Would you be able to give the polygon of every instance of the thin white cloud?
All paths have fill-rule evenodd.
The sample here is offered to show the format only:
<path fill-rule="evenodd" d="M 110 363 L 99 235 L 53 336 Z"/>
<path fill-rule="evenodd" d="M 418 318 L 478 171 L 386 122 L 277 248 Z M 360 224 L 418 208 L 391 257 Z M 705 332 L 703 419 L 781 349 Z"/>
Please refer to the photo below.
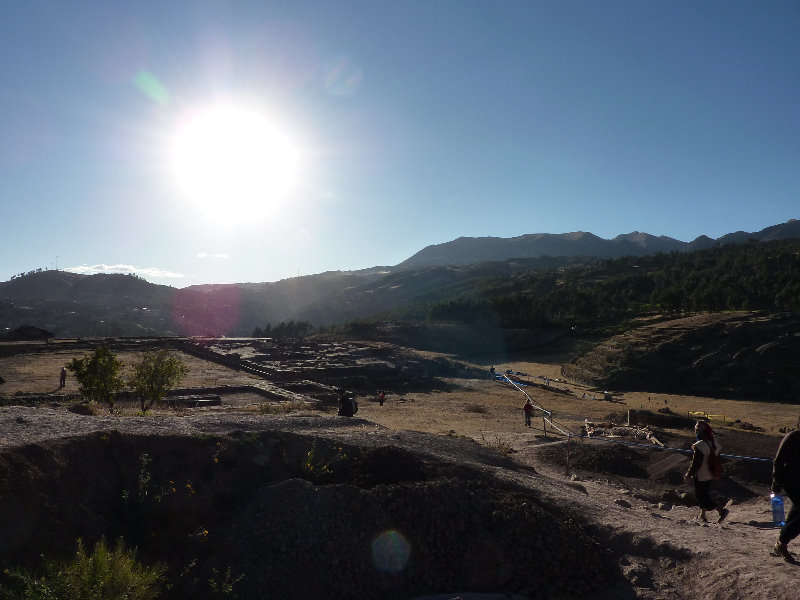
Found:
<path fill-rule="evenodd" d="M 144 278 L 185 278 L 184 274 L 164 270 L 153 267 L 136 267 L 132 265 L 115 265 L 98 264 L 94 265 L 83 265 L 75 267 L 69 267 L 62 270 L 73 273 L 90 275 L 104 273 L 111 273 L 134 274 Z"/>
<path fill-rule="evenodd" d="M 339 197 L 336 193 L 331 190 L 325 190 L 318 194 L 317 199 L 320 201 L 327 203 L 335 203 L 339 201 Z"/>
<path fill-rule="evenodd" d="M 228 259 L 230 255 L 222 253 L 210 253 L 202 252 L 195 255 L 199 258 Z"/>

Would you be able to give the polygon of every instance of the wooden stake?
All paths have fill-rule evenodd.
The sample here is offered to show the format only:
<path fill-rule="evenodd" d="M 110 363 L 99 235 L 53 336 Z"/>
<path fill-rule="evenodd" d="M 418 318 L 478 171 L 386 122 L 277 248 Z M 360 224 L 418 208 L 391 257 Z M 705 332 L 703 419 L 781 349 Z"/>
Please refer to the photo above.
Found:
<path fill-rule="evenodd" d="M 571 436 L 567 435 L 567 442 L 566 465 L 566 470 L 565 475 L 569 476 L 571 471 L 570 448 L 571 440 Z"/>

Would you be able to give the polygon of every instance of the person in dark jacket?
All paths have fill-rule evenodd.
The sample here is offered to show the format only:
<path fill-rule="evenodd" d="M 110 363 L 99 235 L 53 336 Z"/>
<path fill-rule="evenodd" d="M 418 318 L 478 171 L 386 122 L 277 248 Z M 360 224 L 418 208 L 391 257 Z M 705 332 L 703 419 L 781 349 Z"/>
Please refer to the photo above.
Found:
<path fill-rule="evenodd" d="M 344 389 L 338 389 L 337 392 L 337 405 L 338 409 L 337 414 L 340 416 L 346 416 L 353 417 L 352 406 L 350 403 L 349 399 Z"/>
<path fill-rule="evenodd" d="M 344 416 L 353 417 L 358 410 L 358 405 L 352 392 L 346 391 L 341 388 L 338 392 L 338 410 L 337 414 L 340 416 Z"/>
<path fill-rule="evenodd" d="M 791 502 L 791 508 L 780 532 L 773 553 L 787 561 L 794 562 L 794 558 L 788 549 L 788 544 L 800 534 L 800 431 L 796 430 L 787 434 L 782 440 L 777 451 L 773 464 L 772 489 L 773 493 L 779 494 L 783 489 Z"/>

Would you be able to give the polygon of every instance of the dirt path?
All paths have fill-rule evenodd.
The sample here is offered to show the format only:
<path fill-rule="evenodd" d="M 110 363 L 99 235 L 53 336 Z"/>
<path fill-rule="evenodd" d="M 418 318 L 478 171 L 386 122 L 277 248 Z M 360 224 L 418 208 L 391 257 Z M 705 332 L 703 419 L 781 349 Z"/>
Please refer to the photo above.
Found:
<path fill-rule="evenodd" d="M 675 561 L 666 546 L 654 549 L 652 561 L 633 559 L 650 571 L 655 581 L 654 588 L 640 590 L 642 598 L 667 598 L 674 599 L 707 598 L 738 600 L 753 598 L 796 598 L 795 587 L 800 567 L 788 564 L 767 554 L 777 537 L 777 531 L 772 525 L 766 488 L 756 499 L 729 504 L 730 515 L 721 525 L 710 518 L 717 513 L 709 513 L 710 524 L 699 522 L 697 508 L 678 505 L 659 506 L 641 497 L 640 490 L 623 488 L 613 483 L 579 479 L 576 483 L 587 491 L 577 489 L 571 493 L 558 495 L 556 501 L 573 503 L 592 519 L 630 538 L 632 546 L 645 537 L 650 537 L 657 543 L 685 550 L 693 555 L 689 562 Z M 555 481 L 565 481 L 564 473 L 541 462 L 532 462 L 537 471 Z"/>
<path fill-rule="evenodd" d="M 660 506 L 650 501 L 653 489 L 632 489 L 607 481 L 584 479 L 573 482 L 563 471 L 538 458 L 537 451 L 543 443 L 541 420 L 534 419 L 535 430 L 525 429 L 521 410 L 524 397 L 518 390 L 488 381 L 463 383 L 463 388 L 451 393 L 431 394 L 411 394 L 401 397 L 390 397 L 382 408 L 371 402 L 363 402 L 359 416 L 392 428 L 462 435 L 510 454 L 518 463 L 537 470 L 537 486 L 551 494 L 554 502 L 572 504 L 594 521 L 609 527 L 634 548 L 648 537 L 665 547 L 652 549 L 650 560 L 643 560 L 639 552 L 632 552 L 631 563 L 622 568 L 646 583 L 651 577 L 654 585 L 638 589 L 641 598 L 685 599 L 708 598 L 734 600 L 757 598 L 796 598 L 795 586 L 800 567 L 785 563 L 767 553 L 777 538 L 777 530 L 772 526 L 767 487 L 754 490 L 759 497 L 729 505 L 730 515 L 723 524 L 699 522 L 697 508 L 678 505 Z M 796 408 L 707 398 L 660 396 L 655 398 L 645 393 L 624 393 L 621 405 L 583 399 L 584 386 L 558 381 L 558 365 L 530 363 L 517 363 L 507 368 L 552 378 L 550 384 L 571 393 L 562 394 L 538 387 L 524 389 L 575 432 L 584 418 L 595 419 L 626 409 L 664 401 L 675 413 L 698 409 L 715 414 L 729 414 L 732 421 L 740 414 L 758 422 L 766 431 L 773 430 L 775 448 L 780 438 L 775 430 L 796 420 Z M 681 549 L 693 555 L 690 561 L 676 560 L 670 548 Z M 578 483 L 584 491 L 564 483 Z M 514 474 L 517 479 L 526 475 Z"/>

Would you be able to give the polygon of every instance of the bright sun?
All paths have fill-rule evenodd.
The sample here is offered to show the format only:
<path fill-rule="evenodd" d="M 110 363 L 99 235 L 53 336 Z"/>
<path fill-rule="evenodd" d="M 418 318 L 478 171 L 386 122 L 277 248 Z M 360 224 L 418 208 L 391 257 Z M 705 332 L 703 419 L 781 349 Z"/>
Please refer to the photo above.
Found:
<path fill-rule="evenodd" d="M 260 112 L 233 106 L 217 106 L 189 114 L 179 127 L 172 144 L 172 165 L 180 187 L 193 207 L 205 216 L 221 224 L 248 222 L 259 219 L 272 212 L 282 204 L 295 182 L 298 169 L 298 152 L 292 141 Z"/>

